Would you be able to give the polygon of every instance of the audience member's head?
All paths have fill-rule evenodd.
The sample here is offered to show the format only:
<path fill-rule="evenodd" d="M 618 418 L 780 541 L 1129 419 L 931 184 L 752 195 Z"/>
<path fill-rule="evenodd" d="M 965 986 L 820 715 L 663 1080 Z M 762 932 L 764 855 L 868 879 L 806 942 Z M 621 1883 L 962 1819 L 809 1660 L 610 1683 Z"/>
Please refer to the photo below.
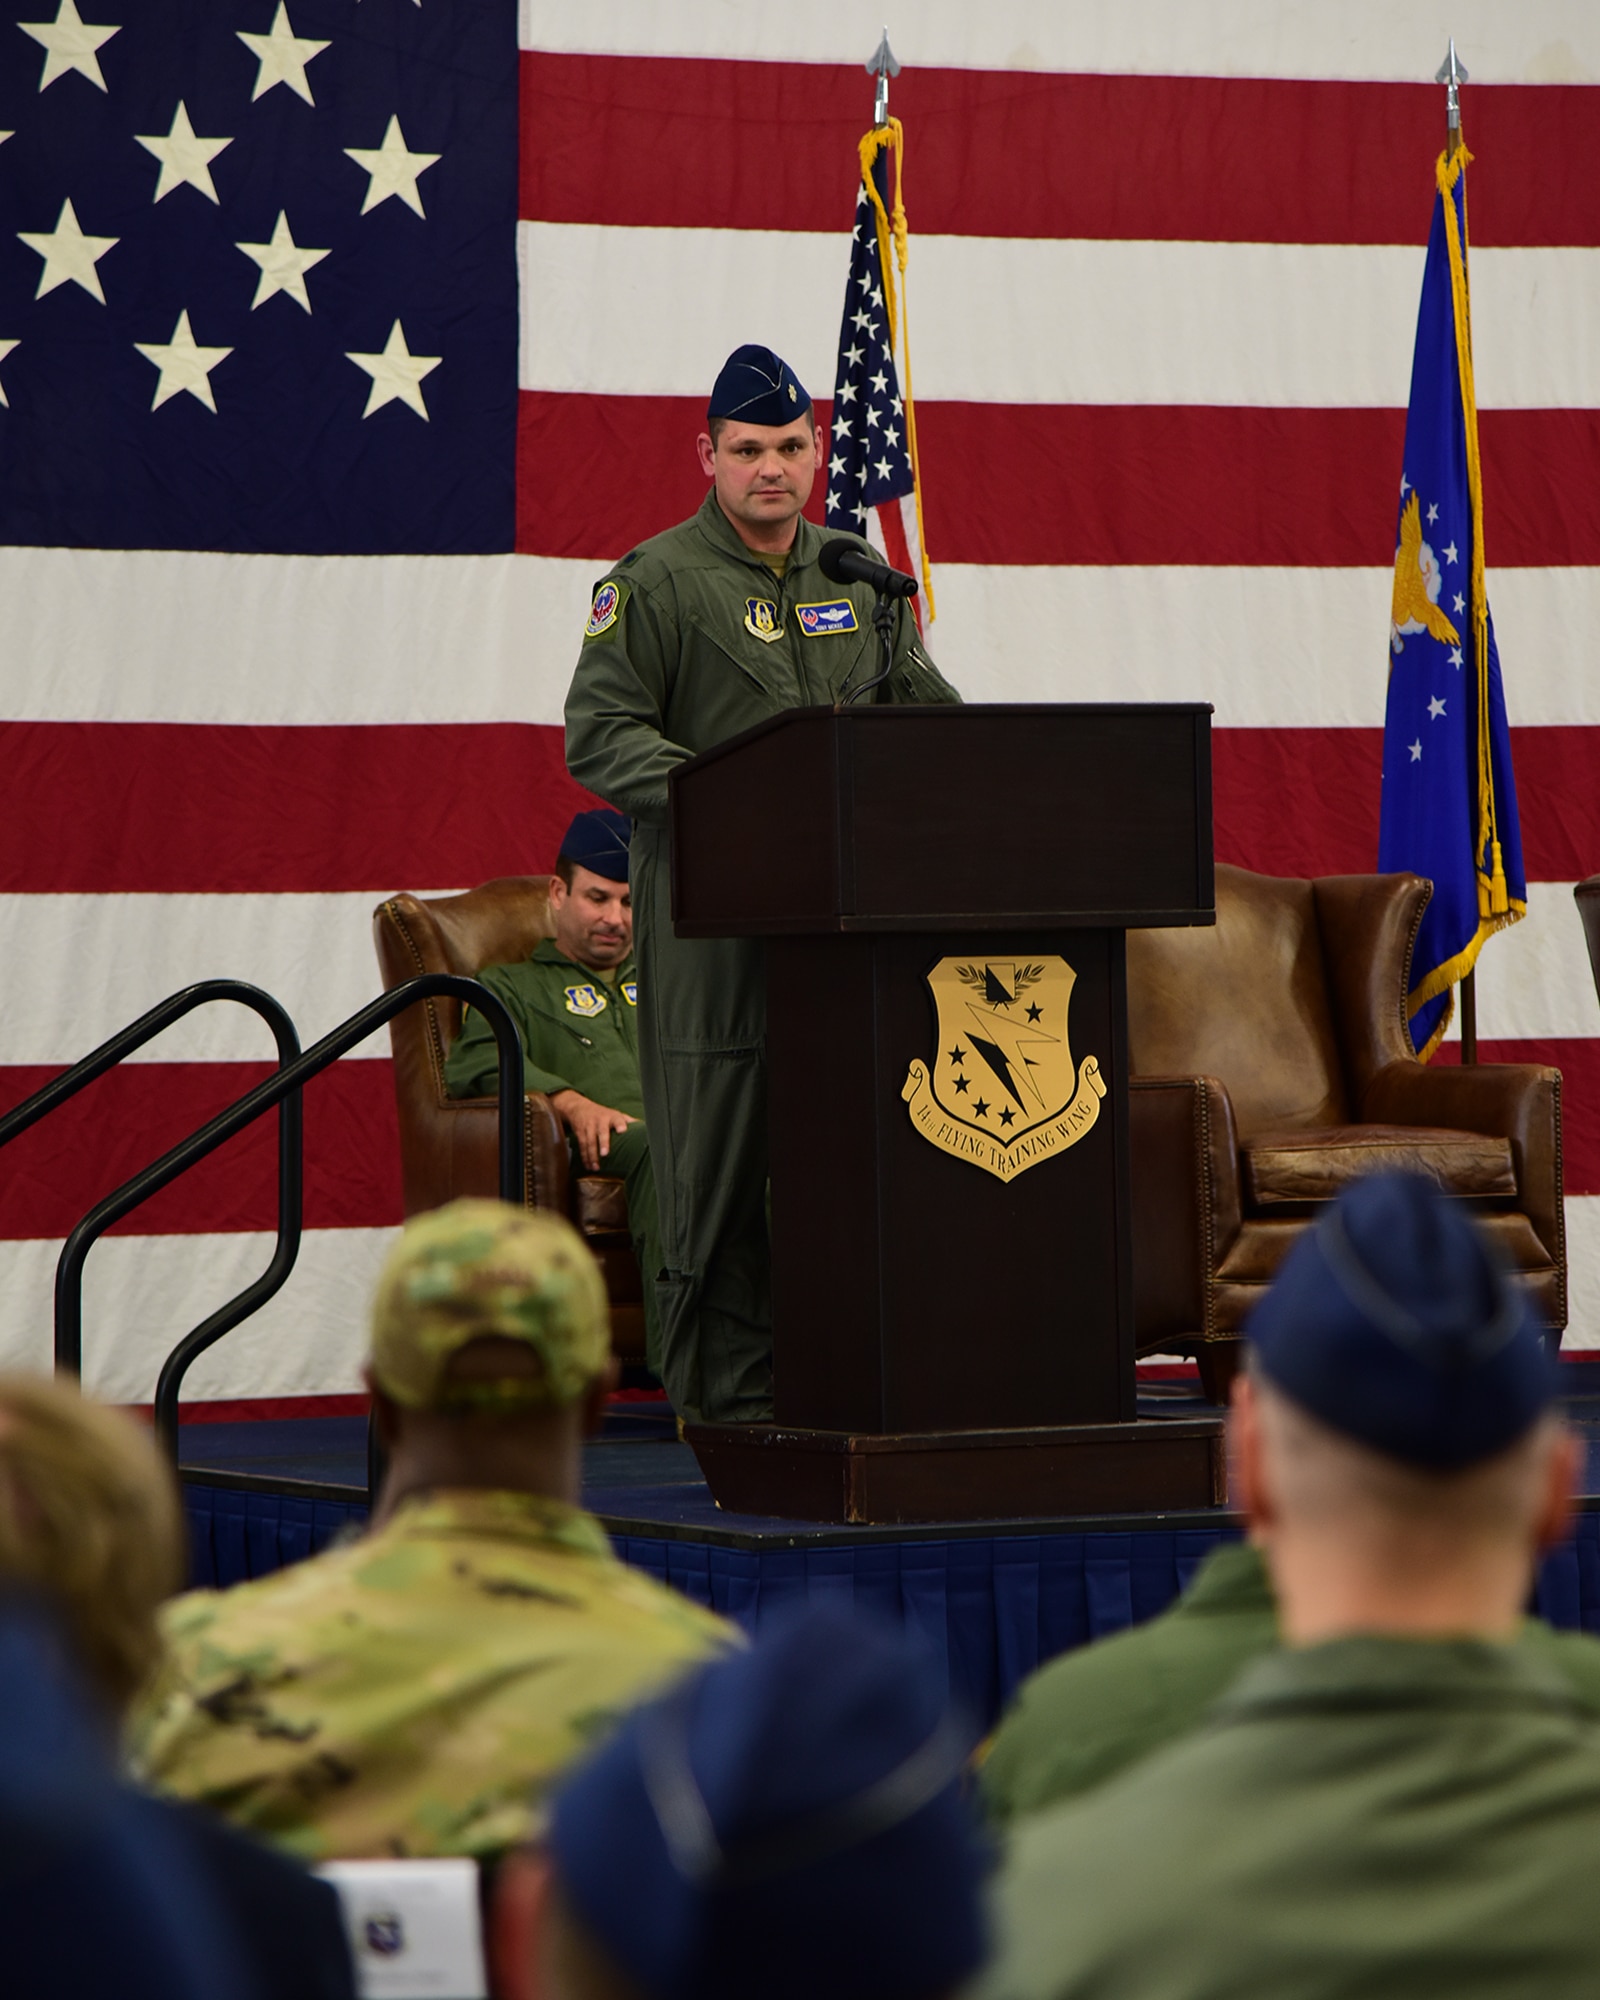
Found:
<path fill-rule="evenodd" d="M 632 1715 L 605 1748 L 566 1784 L 554 1804 L 545 1858 L 514 1857 L 497 1917 L 498 1959 L 518 1968 L 505 1990 L 531 2000 L 725 2000 L 759 1991 L 766 2000 L 930 2000 L 958 1989 L 984 1959 L 983 1854 L 960 1780 L 969 1738 L 949 1710 L 940 1669 L 902 1635 L 838 1610 L 816 1609 L 776 1627 L 749 1650 L 718 1661 Z"/>
<path fill-rule="evenodd" d="M 597 1424 L 616 1371 L 610 1357 L 609 1311 L 602 1272 L 577 1231 L 560 1216 L 481 1199 L 462 1199 L 408 1222 L 380 1277 L 374 1304 L 369 1377 L 377 1426 L 390 1460 L 378 1511 L 381 1517 L 408 1492 L 451 1487 L 531 1491 L 576 1501 L 582 1437 Z"/>
<path fill-rule="evenodd" d="M 119 1715 L 150 1674 L 160 1655 L 157 1606 L 183 1584 L 184 1534 L 175 1483 L 150 1434 L 126 1415 L 85 1398 L 75 1383 L 44 1376 L 0 1374 L 0 1584 L 31 1593 L 52 1605 L 87 1681 L 111 1714 Z"/>
<path fill-rule="evenodd" d="M 606 807 L 578 813 L 564 834 L 549 891 L 549 906 L 556 945 L 567 958 L 590 969 L 605 971 L 623 963 L 632 952 L 633 926 L 629 872 L 631 824 L 627 816 Z"/>
<path fill-rule="evenodd" d="M 1465 1208 L 1420 1175 L 1386 1173 L 1350 1188 L 1299 1240 L 1250 1323 L 1251 1366 L 1236 1392 L 1234 1433 L 1241 1498 L 1273 1572 L 1285 1635 L 1300 1643 L 1356 1629 L 1511 1633 L 1525 1601 L 1536 1554 L 1564 1531 L 1570 1503 L 1576 1447 L 1551 1410 L 1556 1377 L 1528 1303 Z"/>
<path fill-rule="evenodd" d="M 247 1973 L 233 1926 L 166 1810 L 116 1782 L 105 1732 L 80 1673 L 43 1601 L 0 1586 L 0 1989 L 17 2000 L 78 2000 L 78 1996 L 116 1993 L 124 2000 L 223 2000 L 261 1990 Z"/>

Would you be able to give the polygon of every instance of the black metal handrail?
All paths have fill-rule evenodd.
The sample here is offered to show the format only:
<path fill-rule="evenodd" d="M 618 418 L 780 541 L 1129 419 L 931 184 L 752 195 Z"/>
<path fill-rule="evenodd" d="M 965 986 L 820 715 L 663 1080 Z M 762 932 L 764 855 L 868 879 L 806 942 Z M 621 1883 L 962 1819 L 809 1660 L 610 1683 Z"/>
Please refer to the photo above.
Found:
<path fill-rule="evenodd" d="M 477 980 L 454 974 L 425 974 L 401 983 L 355 1014 L 297 1058 L 100 1204 L 78 1229 L 85 1230 L 96 1214 L 129 1195 L 126 1205 L 100 1224 L 100 1230 L 290 1095 L 366 1037 L 419 1000 L 450 994 L 479 1009 L 495 1034 L 499 1065 L 498 1185 L 501 1199 L 522 1206 L 525 1196 L 525 1099 L 522 1086 L 522 1049 L 516 1028 L 500 999 Z M 156 1433 L 176 1463 L 178 1454 L 178 1400 L 183 1379 L 194 1359 L 272 1296 L 288 1276 L 294 1258 L 273 1281 L 278 1259 L 261 1278 L 177 1343 L 162 1366 L 156 1388 L 154 1416 Z M 57 1354 L 60 1362 L 60 1271 L 58 1267 Z M 72 1244 L 71 1238 L 62 1255 L 63 1268 Z M 81 1288 L 82 1254 L 76 1268 Z M 146 1181 L 142 1192 L 130 1192 Z"/>
<path fill-rule="evenodd" d="M 0 1118 L 0 1148 L 22 1133 L 185 1015 L 202 1005 L 218 1000 L 230 1000 L 251 1008 L 268 1023 L 278 1045 L 280 1063 L 300 1054 L 300 1043 L 292 1019 L 277 999 L 256 986 L 230 979 L 210 979 L 184 988 L 148 1011 Z"/>
<path fill-rule="evenodd" d="M 100 1234 L 274 1106 L 291 1112 L 297 1141 L 292 1149 L 280 1141 L 280 1238 L 269 1269 L 177 1344 L 164 1362 L 156 1390 L 155 1427 L 170 1451 L 176 1452 L 178 1396 L 184 1374 L 198 1355 L 265 1303 L 287 1279 L 298 1253 L 300 1229 L 300 1093 L 304 1083 L 417 1000 L 450 994 L 479 1008 L 495 1034 L 499 1056 L 499 1184 L 501 1197 L 521 1205 L 525 1187 L 525 1104 L 521 1083 L 521 1048 L 514 1025 L 500 1000 L 478 981 L 454 974 L 425 974 L 394 987 L 304 1051 L 93 1207 L 69 1235 L 57 1264 L 55 1354 L 57 1368 L 77 1375 L 82 1361 L 82 1272 L 88 1252 Z M 157 1008 L 0 1121 L 1 1145 L 160 1029 L 145 1025 L 172 1008 L 161 1026 L 213 994 L 194 987 Z M 283 1176 L 292 1158 L 293 1200 L 286 1211 Z M 257 996 L 283 1017 L 293 1039 L 293 1025 L 270 995 Z M 211 988 L 237 988 L 237 982 L 205 982 Z M 286 1212 L 292 1220 L 292 1232 L 285 1232 Z"/>
<path fill-rule="evenodd" d="M 168 997 L 18 1105 L 0 1121 L 0 1147 L 20 1135 L 174 1023 L 202 1005 L 225 1000 L 249 1007 L 269 1025 L 277 1046 L 280 1069 L 300 1055 L 300 1040 L 290 1015 L 276 998 L 251 984 L 230 979 L 212 979 L 196 983 Z M 271 1297 L 285 1280 L 296 1262 L 302 1225 L 303 1114 L 301 1094 L 295 1091 L 279 1104 L 277 1234 L 273 1257 L 266 1271 L 204 1324 L 212 1339 L 218 1337 Z M 92 1235 L 83 1244 L 69 1292 L 64 1295 L 60 1262 L 56 1280 L 56 1355 L 61 1366 L 63 1305 L 76 1327 L 74 1373 L 81 1358 L 81 1269 Z M 176 1434 L 163 1439 L 176 1456 Z"/>

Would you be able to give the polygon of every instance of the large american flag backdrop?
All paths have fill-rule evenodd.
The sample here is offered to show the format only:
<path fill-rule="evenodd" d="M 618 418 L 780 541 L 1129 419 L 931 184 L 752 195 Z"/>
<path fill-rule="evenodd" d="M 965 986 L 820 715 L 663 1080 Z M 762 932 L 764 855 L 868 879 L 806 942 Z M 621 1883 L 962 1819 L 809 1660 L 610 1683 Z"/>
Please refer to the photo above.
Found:
<path fill-rule="evenodd" d="M 376 991 L 368 912 L 390 890 L 442 891 L 548 863 L 577 794 L 562 770 L 560 710 L 592 582 L 610 560 L 702 497 L 691 444 L 715 366 L 741 340 L 776 346 L 829 407 L 879 17 L 833 0 L 792 7 L 669 0 L 311 0 L 27 0 L 0 14 L 0 573 L 4 722 L 0 1102 L 12 1102 L 174 986 L 213 973 L 252 977 L 284 998 L 309 1041 Z M 1372 0 L 1066 7 L 1049 0 L 921 0 L 893 24 L 912 236 L 909 298 L 938 660 L 972 699 L 1205 698 L 1214 701 L 1218 856 L 1283 874 L 1372 868 L 1403 415 L 1444 100 L 1430 78 L 1453 31 L 1473 79 L 1465 94 L 1489 575 L 1512 720 L 1530 887 L 1528 920 L 1486 947 L 1479 977 L 1485 1055 L 1559 1062 L 1564 1071 L 1574 1345 L 1600 1345 L 1600 1024 L 1569 885 L 1600 865 L 1600 182 L 1600 18 L 1586 0 L 1455 0 L 1449 16 Z M 388 1048 L 379 1037 L 308 1094 L 308 1237 L 289 1290 L 194 1371 L 189 1394 L 213 1401 L 352 1393 L 370 1277 L 400 1213 Z M 219 1009 L 190 1021 L 0 1158 L 0 1360 L 44 1362 L 59 1240 L 88 1202 L 266 1070 L 265 1030 Z M 147 1401 L 164 1348 L 267 1260 L 272 1146 L 265 1129 L 141 1212 L 89 1260 L 88 1378 L 116 1398 Z"/>

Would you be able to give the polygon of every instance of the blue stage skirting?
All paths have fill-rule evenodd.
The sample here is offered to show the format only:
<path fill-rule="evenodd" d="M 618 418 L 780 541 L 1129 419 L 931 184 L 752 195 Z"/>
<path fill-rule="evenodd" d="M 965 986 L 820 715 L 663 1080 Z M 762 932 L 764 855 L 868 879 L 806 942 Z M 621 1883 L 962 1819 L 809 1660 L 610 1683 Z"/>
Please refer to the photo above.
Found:
<path fill-rule="evenodd" d="M 953 1693 L 984 1726 L 991 1724 L 1022 1680 L 1049 1657 L 1153 1616 L 1174 1600 L 1223 1531 L 1135 1532 L 877 1543 L 763 1551 L 629 1536 L 615 1538 L 622 1558 L 749 1629 L 801 1601 L 842 1600 L 906 1624 L 943 1659 Z"/>
<path fill-rule="evenodd" d="M 262 1576 L 321 1551 L 346 1531 L 360 1531 L 368 1517 L 365 1506 L 264 1494 L 240 1489 L 183 1482 L 182 1493 L 189 1532 L 191 1586 L 220 1589 Z"/>
<path fill-rule="evenodd" d="M 755 1550 L 655 1537 L 618 1536 L 615 1544 L 623 1559 L 751 1630 L 790 1604 L 826 1598 L 844 1599 L 905 1623 L 924 1637 L 945 1661 L 952 1690 L 985 1726 L 996 1718 L 1020 1682 L 1046 1658 L 1153 1616 L 1169 1604 L 1226 1530 L 1150 1530 L 1136 1532 L 984 1537 Z M 316 1552 L 366 1519 L 360 1506 L 185 1484 L 196 1585 L 223 1586 L 257 1577 Z M 1545 1558 L 1535 1594 L 1538 1612 L 1557 1626 L 1600 1633 L 1600 1513 L 1581 1514 L 1574 1539 Z"/>

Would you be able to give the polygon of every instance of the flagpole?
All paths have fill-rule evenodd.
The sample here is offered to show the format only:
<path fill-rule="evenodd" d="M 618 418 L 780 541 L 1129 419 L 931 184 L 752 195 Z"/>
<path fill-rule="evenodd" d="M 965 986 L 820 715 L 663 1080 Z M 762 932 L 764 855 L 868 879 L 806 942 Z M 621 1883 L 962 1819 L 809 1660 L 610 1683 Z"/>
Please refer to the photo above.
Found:
<path fill-rule="evenodd" d="M 1447 86 L 1447 157 L 1453 158 L 1462 144 L 1459 96 L 1459 83 L 1470 80 L 1469 74 L 1459 60 L 1452 36 L 1449 42 L 1447 56 L 1436 75 L 1435 81 Z"/>
<path fill-rule="evenodd" d="M 879 46 L 865 66 L 866 72 L 876 78 L 873 122 L 875 127 L 882 128 L 888 124 L 888 104 L 890 78 L 899 73 L 901 65 L 894 56 L 889 42 L 888 29 L 885 24 Z"/>
<path fill-rule="evenodd" d="M 1459 83 L 1468 80 L 1468 74 L 1460 63 L 1452 36 L 1449 42 L 1447 56 L 1436 75 L 1436 82 L 1445 83 L 1447 92 L 1447 157 L 1453 159 L 1463 143 L 1459 99 Z M 1459 981 L 1461 1061 L 1463 1065 L 1474 1065 L 1478 1062 L 1475 969 L 1469 969 Z"/>
<path fill-rule="evenodd" d="M 903 567 L 920 578 L 921 593 L 912 609 L 920 633 L 936 614 L 921 495 L 920 466 L 910 344 L 908 292 L 908 229 L 903 199 L 904 133 L 900 120 L 889 113 L 889 84 L 902 68 L 891 49 L 886 25 L 878 46 L 863 68 L 875 79 L 874 124 L 858 143 L 861 184 L 860 206 L 873 212 L 862 220 L 874 226 L 878 277 L 869 286 L 872 304 L 883 308 L 887 337 L 877 373 L 867 378 L 881 389 L 887 377 L 897 377 L 882 414 L 894 419 L 883 434 L 887 444 L 896 445 L 903 434 L 905 465 L 897 471 L 881 461 L 878 467 L 882 480 L 901 479 L 909 470 L 910 490 L 885 494 L 877 512 L 877 527 Z M 845 369 L 860 360 L 859 345 L 841 333 L 840 389 L 855 395 L 861 384 L 844 382 Z M 865 312 L 850 318 L 874 341 L 880 334 Z M 856 479 L 865 480 L 866 465 L 856 469 Z M 842 510 L 864 520 L 861 508 Z M 851 435 L 846 421 L 842 435 Z"/>

